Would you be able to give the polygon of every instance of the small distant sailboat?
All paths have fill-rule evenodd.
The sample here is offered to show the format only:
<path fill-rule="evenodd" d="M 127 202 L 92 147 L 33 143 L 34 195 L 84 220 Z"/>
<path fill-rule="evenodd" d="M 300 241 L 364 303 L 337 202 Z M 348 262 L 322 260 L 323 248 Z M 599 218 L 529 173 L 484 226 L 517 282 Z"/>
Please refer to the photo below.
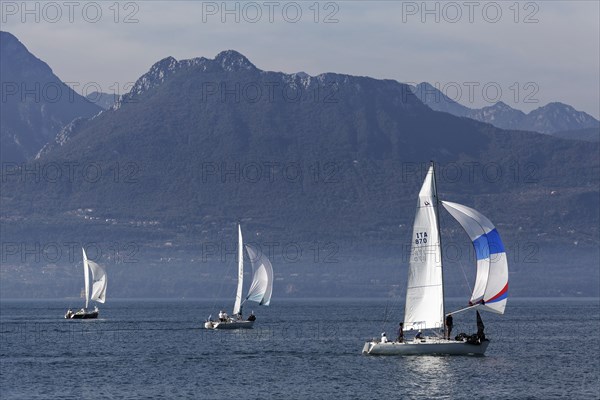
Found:
<path fill-rule="evenodd" d="M 204 325 L 206 329 L 247 329 L 252 328 L 256 318 L 253 311 L 246 320 L 243 319 L 242 308 L 246 301 L 251 301 L 256 302 L 260 305 L 268 306 L 272 295 L 273 273 L 272 266 L 268 258 L 259 250 L 247 244 L 245 246 L 251 262 L 253 270 L 253 280 L 247 295 L 242 302 L 244 266 L 243 259 L 243 251 L 244 247 L 241 229 L 241 227 L 238 223 L 238 283 L 235 302 L 232 316 L 228 316 L 223 310 L 219 314 L 219 320 L 213 321 L 210 316 Z"/>
<path fill-rule="evenodd" d="M 98 306 L 95 306 L 93 311 L 88 311 L 89 300 L 92 300 L 101 303 L 105 303 L 107 283 L 107 277 L 105 269 L 93 261 L 87 259 L 87 255 L 82 247 L 83 256 L 84 278 L 84 285 L 85 307 L 77 311 L 76 312 L 69 308 L 64 316 L 65 319 L 88 319 L 97 318 L 99 314 Z M 92 273 L 92 292 L 90 297 L 90 284 L 89 273 L 90 269 Z"/>
<path fill-rule="evenodd" d="M 441 240 L 438 217 L 438 201 L 434 166 L 432 162 L 420 192 L 413 229 L 410 264 L 409 268 L 404 320 L 399 341 L 388 341 L 384 333 L 381 340 L 374 339 L 364 344 L 363 354 L 372 355 L 413 355 L 436 354 L 465 355 L 484 355 L 490 341 L 485 338 L 483 321 L 477 310 L 477 333 L 469 336 L 462 334 L 451 340 L 448 326 L 451 330 L 451 315 L 470 309 L 483 310 L 503 314 L 507 303 L 508 281 L 508 265 L 504 246 L 494 225 L 484 216 L 476 210 L 460 204 L 442 201 L 442 205 L 461 225 L 472 241 L 477 259 L 477 271 L 475 284 L 468 307 L 446 314 L 444 309 L 443 276 L 441 249 Z M 418 332 L 413 340 L 406 340 L 402 337 L 406 331 Z M 422 336 L 422 330 L 430 330 L 435 336 Z"/>

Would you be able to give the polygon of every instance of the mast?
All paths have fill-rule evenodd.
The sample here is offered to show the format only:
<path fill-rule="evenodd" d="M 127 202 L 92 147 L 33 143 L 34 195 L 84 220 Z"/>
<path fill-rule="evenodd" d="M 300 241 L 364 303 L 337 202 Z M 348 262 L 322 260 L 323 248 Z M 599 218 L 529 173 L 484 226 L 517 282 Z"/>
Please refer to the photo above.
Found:
<path fill-rule="evenodd" d="M 233 311 L 233 315 L 238 314 L 241 310 L 241 304 L 243 284 L 243 242 L 241 228 L 240 224 L 238 224 L 238 283 L 235 302 Z"/>
<path fill-rule="evenodd" d="M 443 255 L 441 235 L 441 231 L 439 221 L 439 200 L 437 190 L 437 181 L 436 179 L 434 162 L 432 159 L 431 164 L 433 172 L 433 182 L 435 202 L 436 223 L 437 227 L 438 235 L 438 240 L 440 251 L 440 264 L 442 272 L 442 320 L 441 329 L 445 334 L 445 307 L 444 284 L 443 286 L 444 278 Z"/>
<path fill-rule="evenodd" d="M 88 307 L 89 297 L 89 272 L 87 256 L 83 247 L 82 246 L 83 260 L 84 276 L 85 298 L 85 309 L 89 308 Z"/>

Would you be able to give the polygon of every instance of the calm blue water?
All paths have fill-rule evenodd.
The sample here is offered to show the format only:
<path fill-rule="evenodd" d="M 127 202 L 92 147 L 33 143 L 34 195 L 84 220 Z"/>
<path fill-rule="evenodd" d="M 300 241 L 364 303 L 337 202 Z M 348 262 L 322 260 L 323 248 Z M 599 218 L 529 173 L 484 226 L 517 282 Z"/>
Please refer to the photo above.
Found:
<path fill-rule="evenodd" d="M 230 303 L 209 301 L 111 301 L 101 308 L 101 319 L 84 321 L 63 320 L 62 315 L 69 304 L 65 301 L 2 301 L 0 309 L 1 354 L 1 399 L 145 399 L 173 398 L 228 399 L 280 398 L 293 399 L 345 399 L 438 398 L 461 399 L 488 398 L 511 399 L 534 398 L 545 399 L 565 397 L 581 399 L 599 398 L 600 309 L 598 300 L 510 300 L 505 316 L 483 314 L 487 335 L 492 341 L 485 357 L 416 356 L 398 357 L 369 357 L 360 355 L 364 341 L 385 331 L 394 336 L 401 305 L 397 300 L 275 300 L 269 308 L 255 308 L 258 318 L 255 329 L 244 331 L 205 331 L 200 328 L 205 317 Z M 474 315 L 455 316 L 455 331 L 475 332 Z M 449 308 L 458 308 L 461 304 L 450 302 Z"/>

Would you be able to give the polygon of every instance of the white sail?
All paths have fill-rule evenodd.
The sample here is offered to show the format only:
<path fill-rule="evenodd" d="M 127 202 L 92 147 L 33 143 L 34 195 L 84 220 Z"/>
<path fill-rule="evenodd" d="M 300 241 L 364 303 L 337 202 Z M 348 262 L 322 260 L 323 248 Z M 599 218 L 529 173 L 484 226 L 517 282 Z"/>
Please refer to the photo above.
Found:
<path fill-rule="evenodd" d="M 239 313 L 241 309 L 241 305 L 243 284 L 243 241 L 241 227 L 238 223 L 238 283 L 235 302 L 233 312 L 233 316 Z"/>
<path fill-rule="evenodd" d="M 404 330 L 442 328 L 444 316 L 443 299 L 442 266 L 441 257 L 440 237 L 438 229 L 436 203 L 437 197 L 435 185 L 434 169 L 432 164 L 428 172 L 420 192 L 413 229 L 411 256 L 408 275 L 408 284 L 406 298 L 404 325 Z"/>
<path fill-rule="evenodd" d="M 82 248 L 83 257 L 84 277 L 85 299 L 85 308 L 87 309 L 89 301 L 89 272 L 88 261 L 86 253 L 84 249 Z"/>
<path fill-rule="evenodd" d="M 260 250 L 256 249 L 249 245 L 245 245 L 248 252 L 253 269 L 253 280 L 247 296 L 246 295 L 246 300 L 254 301 L 262 305 L 268 306 L 269 305 L 272 292 L 273 278 L 273 273 L 272 266 L 269 260 Z"/>
<path fill-rule="evenodd" d="M 470 302 L 472 304 L 479 304 L 478 308 L 502 314 L 506 306 L 508 287 L 508 267 L 506 253 L 500 237 L 493 223 L 486 217 L 477 211 L 461 204 L 443 201 L 442 203 L 445 208 L 461 225 L 472 241 L 477 259 L 477 269 L 476 280 Z"/>
<path fill-rule="evenodd" d="M 92 277 L 93 281 L 92 288 L 91 300 L 98 301 L 96 302 L 104 303 L 106 298 L 107 278 L 106 271 L 100 266 L 96 263 L 88 259 L 88 265 L 92 273 Z"/>

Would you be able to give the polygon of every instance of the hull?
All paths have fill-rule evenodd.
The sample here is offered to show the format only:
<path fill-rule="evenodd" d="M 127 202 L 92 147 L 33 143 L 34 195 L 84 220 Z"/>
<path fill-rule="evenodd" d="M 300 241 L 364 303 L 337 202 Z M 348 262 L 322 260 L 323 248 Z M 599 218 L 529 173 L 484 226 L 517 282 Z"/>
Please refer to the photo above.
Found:
<path fill-rule="evenodd" d="M 485 340 L 479 344 L 472 344 L 465 342 L 433 338 L 426 338 L 426 340 L 405 342 L 401 343 L 397 342 L 390 342 L 384 343 L 372 341 L 366 342 L 363 348 L 362 354 L 369 355 L 484 355 L 489 344 L 489 340 Z"/>
<path fill-rule="evenodd" d="M 254 321 L 229 321 L 225 322 L 215 321 L 207 321 L 204 325 L 205 329 L 249 329 L 253 328 Z"/>
<path fill-rule="evenodd" d="M 67 311 L 67 312 L 64 317 L 66 319 L 94 319 L 98 317 L 99 313 L 97 310 L 91 311 L 84 310 L 80 310 L 76 312 Z"/>

